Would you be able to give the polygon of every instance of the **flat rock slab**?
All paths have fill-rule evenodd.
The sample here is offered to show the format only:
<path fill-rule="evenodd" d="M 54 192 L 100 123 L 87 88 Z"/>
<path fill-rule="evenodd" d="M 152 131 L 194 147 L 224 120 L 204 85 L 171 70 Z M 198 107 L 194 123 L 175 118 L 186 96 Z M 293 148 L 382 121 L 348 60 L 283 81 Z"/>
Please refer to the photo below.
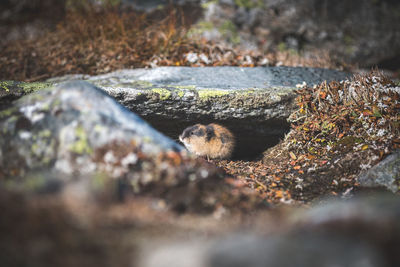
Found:
<path fill-rule="evenodd" d="M 79 74 L 53 78 L 44 83 L 45 86 L 71 80 L 86 80 L 102 89 L 126 107 L 146 120 L 155 128 L 175 140 L 183 129 L 192 124 L 216 122 L 224 125 L 230 129 L 236 136 L 240 136 L 234 158 L 250 159 L 258 156 L 269 147 L 275 145 L 289 129 L 289 125 L 286 120 L 296 107 L 294 104 L 296 85 L 305 83 L 309 84 L 315 84 L 325 81 L 342 80 L 352 76 L 348 73 L 328 69 L 293 67 L 259 67 L 253 68 L 231 67 L 203 67 L 199 68 L 185 67 L 160 67 L 152 69 L 142 69 L 122 70 L 102 75 L 92 76 Z M 0 110 L 9 102 L 32 90 L 24 90 L 31 83 L 2 82 L 0 86 Z M 17 86 L 18 92 L 11 89 Z"/>
<path fill-rule="evenodd" d="M 267 89 L 273 87 L 290 87 L 295 88 L 297 84 L 301 83 L 304 81 L 310 84 L 316 84 L 326 80 L 341 80 L 349 76 L 348 74 L 340 71 L 317 68 L 291 67 L 257 67 L 253 68 L 237 67 L 201 67 L 197 68 L 189 67 L 162 67 L 151 69 L 144 69 L 122 70 L 103 75 L 95 76 L 90 77 L 88 80 L 95 81 L 104 80 L 115 81 L 118 83 L 138 81 L 146 81 L 158 86 L 168 86 L 172 85 L 185 86 L 194 86 L 199 89 L 205 88 L 218 89 L 243 89 L 252 88 Z"/>
<path fill-rule="evenodd" d="M 292 110 L 285 107 L 292 105 L 293 92 L 298 84 L 305 82 L 309 84 L 315 84 L 325 81 L 342 80 L 350 76 L 348 73 L 332 70 L 312 68 L 274 67 L 243 68 L 239 67 L 205 67 L 201 68 L 181 67 L 160 67 L 152 69 L 144 69 L 122 70 L 98 76 L 72 75 L 50 79 L 51 82 L 57 82 L 78 79 L 84 79 L 98 86 L 120 101 L 125 106 L 143 116 L 159 115 L 171 119 L 197 120 L 207 117 L 214 120 L 247 119 L 257 119 L 263 121 L 267 119 L 286 119 Z"/>
<path fill-rule="evenodd" d="M 286 120 L 295 107 L 294 103 L 296 86 L 305 82 L 309 84 L 316 84 L 324 81 L 341 80 L 351 77 L 349 73 L 332 70 L 313 68 L 287 67 L 260 67 L 252 68 L 230 67 L 204 67 L 200 68 L 184 67 L 161 67 L 152 69 L 144 69 L 122 70 L 98 76 L 71 75 L 48 80 L 52 82 L 57 82 L 74 79 L 84 79 L 103 89 L 130 110 L 138 114 L 149 122 L 154 127 L 170 137 L 176 139 L 183 129 L 192 124 L 216 122 L 224 125 L 231 129 L 236 136 L 240 136 L 235 156 L 239 158 L 250 158 L 258 155 L 267 148 L 277 143 L 288 130 L 289 126 Z"/>

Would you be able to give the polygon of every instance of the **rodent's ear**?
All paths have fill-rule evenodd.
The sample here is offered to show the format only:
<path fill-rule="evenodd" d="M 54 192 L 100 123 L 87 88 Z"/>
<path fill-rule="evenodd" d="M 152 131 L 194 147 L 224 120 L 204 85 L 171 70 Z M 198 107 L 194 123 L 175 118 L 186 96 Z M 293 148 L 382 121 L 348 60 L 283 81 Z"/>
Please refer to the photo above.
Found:
<path fill-rule="evenodd" d="M 214 127 L 211 125 L 207 125 L 206 128 L 206 137 L 207 141 L 210 141 L 214 136 L 215 138 L 215 134 Z"/>

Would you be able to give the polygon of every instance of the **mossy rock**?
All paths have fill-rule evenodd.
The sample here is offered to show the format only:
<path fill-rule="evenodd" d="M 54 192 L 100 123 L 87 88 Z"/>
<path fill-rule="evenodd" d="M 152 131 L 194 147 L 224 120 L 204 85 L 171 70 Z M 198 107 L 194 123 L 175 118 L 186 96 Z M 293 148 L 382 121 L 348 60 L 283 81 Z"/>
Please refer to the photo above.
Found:
<path fill-rule="evenodd" d="M 50 87 L 54 84 L 50 82 L 34 82 L 30 83 L 28 82 L 6 81 L 0 81 L 0 110 L 4 109 L 10 106 L 13 101 L 23 96 L 42 89 Z"/>

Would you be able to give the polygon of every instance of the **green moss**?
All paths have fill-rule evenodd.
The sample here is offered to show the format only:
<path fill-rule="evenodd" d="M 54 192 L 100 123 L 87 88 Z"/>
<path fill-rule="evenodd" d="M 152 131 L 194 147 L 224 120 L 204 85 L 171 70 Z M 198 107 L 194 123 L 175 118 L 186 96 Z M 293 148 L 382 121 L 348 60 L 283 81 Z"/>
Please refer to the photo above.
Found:
<path fill-rule="evenodd" d="M 103 89 L 110 88 L 114 89 L 123 88 L 131 88 L 139 90 L 144 89 L 148 89 L 155 86 L 153 84 L 147 81 L 136 80 L 127 82 L 112 83 L 108 83 L 107 81 L 98 80 L 100 81 L 85 80 L 88 82 L 93 84 L 98 87 Z"/>
<path fill-rule="evenodd" d="M 143 81 L 137 80 L 133 82 L 128 84 L 124 84 L 124 85 L 128 85 L 134 88 L 148 88 L 153 86 L 153 84 L 147 81 Z"/>
<path fill-rule="evenodd" d="M 214 24 L 212 22 L 206 21 L 201 21 L 197 23 L 196 28 L 200 30 L 207 31 L 214 29 Z"/>
<path fill-rule="evenodd" d="M 49 111 L 50 109 L 50 105 L 47 101 L 47 103 L 43 103 L 40 109 L 42 110 L 40 111 Z"/>
<path fill-rule="evenodd" d="M 11 123 L 16 122 L 20 117 L 21 116 L 13 115 L 8 118 L 7 119 L 8 122 Z"/>
<path fill-rule="evenodd" d="M 205 2 L 201 3 L 201 7 L 204 9 L 206 9 L 210 7 L 210 5 L 215 4 L 219 3 L 218 2 L 218 0 L 212 0 Z"/>
<path fill-rule="evenodd" d="M 51 87 L 53 85 L 52 83 L 44 82 L 34 82 L 30 83 L 21 83 L 17 85 L 22 88 L 25 93 L 29 93 L 43 89 Z"/>
<path fill-rule="evenodd" d="M 171 92 L 168 90 L 164 88 L 153 88 L 155 89 L 150 90 L 154 93 L 158 94 L 159 97 L 162 101 L 170 98 L 171 96 Z"/>
<path fill-rule="evenodd" d="M 363 142 L 363 140 L 362 138 L 358 138 L 353 136 L 347 136 L 345 137 L 344 137 L 338 141 L 338 145 L 339 144 L 346 146 L 355 146 L 353 145 L 358 144 L 362 142 Z"/>
<path fill-rule="evenodd" d="M 98 124 L 94 127 L 94 131 L 100 133 L 103 129 L 104 127 Z"/>
<path fill-rule="evenodd" d="M 143 140 L 144 143 L 151 143 L 153 141 L 152 138 L 148 137 L 149 136 L 144 136 L 142 140 Z"/>
<path fill-rule="evenodd" d="M 6 91 L 7 92 L 11 91 L 10 90 L 10 88 L 14 83 L 15 82 L 8 81 L 1 81 L 0 84 L 0 88 Z"/>
<path fill-rule="evenodd" d="M 47 129 L 45 130 L 44 130 L 40 132 L 39 133 L 38 135 L 40 136 L 38 137 L 47 138 L 51 137 L 51 131 Z"/>
<path fill-rule="evenodd" d="M 262 8 L 264 7 L 264 3 L 263 0 L 236 0 L 234 1 L 237 6 L 242 7 L 249 9 L 254 8 Z"/>
<path fill-rule="evenodd" d="M 202 90 L 198 90 L 198 95 L 201 100 L 206 100 L 210 98 L 226 96 L 227 94 L 228 96 L 230 92 L 228 91 L 217 90 L 211 89 L 200 89 Z"/>
<path fill-rule="evenodd" d="M 121 4 L 121 0 L 100 0 L 101 4 L 107 6 L 115 7 Z"/>
<path fill-rule="evenodd" d="M 43 157 L 41 162 L 45 165 L 47 165 L 51 162 L 52 158 L 48 157 Z"/>
<path fill-rule="evenodd" d="M 214 24 L 208 21 L 199 21 L 198 23 L 190 28 L 187 35 L 190 37 L 191 36 L 196 36 L 200 35 L 205 32 L 208 31 L 210 31 L 214 29 Z"/>
<path fill-rule="evenodd" d="M 320 125 L 322 134 L 328 134 L 337 126 L 333 123 L 328 121 L 323 121 L 321 127 Z"/>
<path fill-rule="evenodd" d="M 172 86 L 173 88 L 182 89 L 192 90 L 196 89 L 196 86 L 194 85 L 184 85 L 182 86 L 178 85 L 176 86 Z"/>
<path fill-rule="evenodd" d="M 219 31 L 224 37 L 230 39 L 228 40 L 234 44 L 239 44 L 241 40 L 236 26 L 231 20 L 225 20 L 218 29 Z"/>
<path fill-rule="evenodd" d="M 75 129 L 75 132 L 77 139 L 74 143 L 70 145 L 69 150 L 77 154 L 91 154 L 94 152 L 88 143 L 87 135 L 83 127 L 79 126 Z"/>
<path fill-rule="evenodd" d="M 31 176 L 24 180 L 24 183 L 22 184 L 23 188 L 29 191 L 34 191 L 38 190 L 42 188 L 46 185 L 46 178 L 42 175 L 34 175 L 36 176 Z"/>
<path fill-rule="evenodd" d="M 185 95 L 185 91 L 193 91 L 197 88 L 196 87 L 195 85 L 176 85 L 172 86 L 167 86 L 167 88 L 173 91 L 177 96 L 181 98 Z"/>
<path fill-rule="evenodd" d="M 287 49 L 286 43 L 282 42 L 280 42 L 277 47 L 278 49 L 278 51 L 283 52 L 285 52 Z"/>
<path fill-rule="evenodd" d="M 108 177 L 106 174 L 102 173 L 98 173 L 94 175 L 91 180 L 91 183 L 94 189 L 98 191 L 104 190 L 105 188 Z"/>
<path fill-rule="evenodd" d="M 31 151 L 35 154 L 38 154 L 40 148 L 38 144 L 37 143 L 33 143 L 31 147 Z"/>
<path fill-rule="evenodd" d="M 352 45 L 354 43 L 354 39 L 349 35 L 345 35 L 343 39 L 343 40 L 346 46 L 347 45 Z"/>
<path fill-rule="evenodd" d="M 184 95 L 184 91 L 178 91 L 177 94 L 181 99 Z"/>
<path fill-rule="evenodd" d="M 238 90 L 238 94 L 243 95 L 247 95 L 255 93 L 255 90 L 253 89 L 247 89 L 239 91 Z"/>
<path fill-rule="evenodd" d="M 0 119 L 3 118 L 8 117 L 10 116 L 18 110 L 18 108 L 14 106 L 15 107 L 12 107 L 2 111 L 0 111 Z"/>

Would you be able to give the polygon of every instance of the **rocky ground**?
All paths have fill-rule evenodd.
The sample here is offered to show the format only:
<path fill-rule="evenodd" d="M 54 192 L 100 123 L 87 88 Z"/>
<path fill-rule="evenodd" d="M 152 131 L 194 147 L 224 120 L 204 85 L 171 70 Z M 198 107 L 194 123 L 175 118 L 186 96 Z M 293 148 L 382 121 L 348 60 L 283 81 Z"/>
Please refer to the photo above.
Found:
<path fill-rule="evenodd" d="M 0 262 L 6 266 L 142 266 L 240 267 L 249 266 L 399 266 L 400 232 L 399 202 L 400 86 L 378 71 L 356 76 L 339 70 L 355 70 L 354 61 L 368 67 L 372 62 L 392 62 L 398 45 L 395 11 L 398 6 L 391 1 L 366 2 L 358 12 L 336 15 L 350 5 L 340 1 L 333 6 L 326 2 L 303 1 L 288 8 L 288 1 L 225 1 L 175 1 L 182 9 L 153 9 L 160 1 L 135 1 L 136 8 L 146 12 L 121 12 L 113 6 L 103 9 L 88 2 L 67 7 L 59 0 L 55 14 L 41 13 L 47 21 L 39 32 L 23 28 L 34 34 L 25 39 L 9 33 L 0 43 L 0 137 Z M 231 160 L 208 160 L 190 155 L 177 141 L 177 137 L 186 126 L 198 123 L 216 122 L 225 125 L 237 136 L 237 147 Z M 42 2 L 28 1 L 2 3 L 0 32 L 23 25 L 23 21 L 12 15 L 51 7 L 52 0 Z M 376 18 L 382 18 L 386 32 L 376 28 Z M 341 60 L 328 52 L 340 51 Z M 209 40 L 193 38 L 196 32 Z M 315 51 L 313 45 L 328 49 Z M 310 67 L 335 68 L 330 70 Z"/>
<path fill-rule="evenodd" d="M 243 88 L 208 89 L 207 99 L 201 99 L 203 70 L 185 69 L 182 73 L 190 71 L 199 75 L 198 84 L 187 87 L 172 84 L 187 80 L 185 75 L 167 75 L 169 68 L 161 68 L 162 80 L 155 69 L 85 78 L 105 88 L 100 89 L 85 81 L 56 82 L 74 78 L 69 76 L 42 83 L 2 83 L 0 123 L 2 131 L 0 160 L 1 202 L 3 213 L 0 225 L 3 238 L 0 258 L 10 266 L 74 265 L 97 266 L 225 266 L 256 266 L 268 264 L 280 266 L 319 266 L 326 264 L 346 265 L 393 266 L 400 262 L 393 247 L 398 247 L 398 220 L 399 156 L 399 87 L 377 72 L 343 81 L 316 82 L 312 79 L 329 79 L 329 75 L 348 75 L 332 72 L 323 74 L 307 69 L 290 70 L 301 75 L 293 80 L 293 84 L 308 76 L 309 83 L 276 87 L 277 80 L 265 71 L 264 87 L 243 95 Z M 255 112 L 260 104 L 270 106 L 271 112 L 262 116 L 282 116 L 291 122 L 291 128 L 278 144 L 251 160 L 208 160 L 191 156 L 181 146 L 154 129 L 146 122 L 117 102 L 133 104 L 138 100 L 165 104 L 158 107 L 158 113 L 166 120 L 186 113 L 163 112 L 163 108 L 190 100 L 194 112 L 206 102 L 210 113 L 202 113 L 205 118 L 217 118 L 227 109 L 233 117 L 236 111 L 229 105 L 221 106 L 227 98 L 253 102 Z M 149 80 L 129 94 L 126 89 L 129 84 L 139 84 L 141 77 L 159 79 L 155 85 Z M 244 119 L 232 123 L 248 122 L 254 114 L 250 108 L 241 113 Z M 217 70 L 224 79 L 237 70 L 227 68 Z M 256 103 L 259 93 L 268 95 L 272 101 Z M 275 251 L 290 252 L 293 257 L 288 259 Z M 290 107 L 290 112 L 279 113 L 280 105 Z M 139 109 L 142 118 L 146 118 L 146 109 Z M 24 251 L 22 259 L 16 251 Z M 192 123 L 189 115 L 185 123 Z M 114 94 L 116 99 L 103 92 Z M 385 191 L 387 195 L 376 194 Z"/>

